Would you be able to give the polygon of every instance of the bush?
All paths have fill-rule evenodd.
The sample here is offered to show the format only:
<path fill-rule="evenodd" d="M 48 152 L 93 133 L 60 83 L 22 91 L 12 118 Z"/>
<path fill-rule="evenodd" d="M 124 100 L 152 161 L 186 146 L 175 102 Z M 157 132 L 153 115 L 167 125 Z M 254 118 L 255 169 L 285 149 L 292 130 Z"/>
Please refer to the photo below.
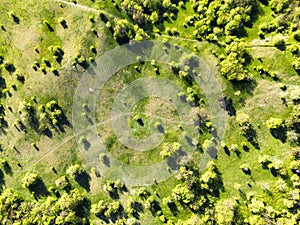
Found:
<path fill-rule="evenodd" d="M 246 174 L 250 174 L 251 172 L 250 168 L 248 164 L 245 163 L 241 165 L 240 168 L 241 170 L 242 168 L 242 171 Z"/>
<path fill-rule="evenodd" d="M 65 30 L 68 26 L 67 25 L 67 23 L 65 19 L 61 17 L 61 18 L 58 19 L 58 21 L 62 26 Z"/>

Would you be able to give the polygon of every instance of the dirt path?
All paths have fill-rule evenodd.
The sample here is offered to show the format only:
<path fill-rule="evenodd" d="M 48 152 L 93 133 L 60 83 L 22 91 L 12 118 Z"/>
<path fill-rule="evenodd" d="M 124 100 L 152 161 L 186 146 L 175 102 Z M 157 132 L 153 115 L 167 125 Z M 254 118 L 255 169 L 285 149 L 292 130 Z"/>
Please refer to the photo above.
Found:
<path fill-rule="evenodd" d="M 75 7 L 88 11 L 98 12 L 98 10 L 96 9 L 85 6 L 84 5 L 76 4 L 75 3 L 62 0 L 55 0 L 58 2 L 62 3 Z"/>
<path fill-rule="evenodd" d="M 61 3 L 63 3 L 70 6 L 80 8 L 78 9 L 82 9 L 86 11 L 94 12 L 96 13 L 101 12 L 113 18 L 116 18 L 116 16 L 104 10 L 100 10 L 93 8 L 87 7 L 89 6 L 81 5 L 76 3 L 75 5 L 75 3 L 63 0 L 54 0 Z"/>

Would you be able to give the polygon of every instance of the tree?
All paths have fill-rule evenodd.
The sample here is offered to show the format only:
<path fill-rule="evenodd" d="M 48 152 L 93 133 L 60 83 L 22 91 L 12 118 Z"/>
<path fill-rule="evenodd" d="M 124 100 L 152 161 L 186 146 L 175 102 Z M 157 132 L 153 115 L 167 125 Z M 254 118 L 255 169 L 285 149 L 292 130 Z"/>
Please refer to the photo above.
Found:
<path fill-rule="evenodd" d="M 237 208 L 236 202 L 231 199 L 224 199 L 226 200 L 219 201 L 216 205 L 216 220 L 218 224 L 226 225 L 230 225 L 234 223 L 235 218 L 235 214 L 236 206 Z"/>
<path fill-rule="evenodd" d="M 208 164 L 208 168 L 206 172 L 202 175 L 200 179 L 202 188 L 208 190 L 211 194 L 215 195 L 219 195 L 219 190 L 223 190 L 223 183 L 221 173 L 214 162 L 212 161 L 211 160 Z"/>
<path fill-rule="evenodd" d="M 298 30 L 293 34 L 295 35 L 293 35 L 295 40 L 299 42 L 300 42 L 300 31 Z"/>
<path fill-rule="evenodd" d="M 191 191 L 187 189 L 187 187 L 182 184 L 178 184 L 172 191 L 172 195 L 175 200 L 183 203 L 188 204 L 192 202 L 194 200 L 195 196 L 195 195 L 190 192 Z"/>
<path fill-rule="evenodd" d="M 280 118 L 276 118 L 272 117 L 266 121 L 266 124 L 267 128 L 271 130 L 271 129 L 275 129 L 279 128 L 283 126 L 283 120 Z"/>
<path fill-rule="evenodd" d="M 113 35 L 116 40 L 121 41 L 127 43 L 134 38 L 135 34 L 135 32 L 134 28 L 132 24 L 127 21 L 129 20 L 123 19 L 115 19 L 115 25 L 113 29 L 114 31 Z"/>
<path fill-rule="evenodd" d="M 284 168 L 284 164 L 283 161 L 277 159 L 275 160 L 271 163 L 268 166 L 268 167 L 274 175 L 280 174 L 279 175 L 283 176 L 287 175 L 287 172 L 285 166 Z"/>
<path fill-rule="evenodd" d="M 66 172 L 67 174 L 68 175 L 74 178 L 75 180 L 84 175 L 85 175 L 86 172 L 85 171 L 79 164 L 75 164 L 73 165 L 72 165 L 68 168 Z"/>
<path fill-rule="evenodd" d="M 242 127 L 247 127 L 249 126 L 251 121 L 250 120 L 249 116 L 245 113 L 241 112 L 242 113 L 238 113 L 236 116 L 236 120 L 238 124 Z"/>
<path fill-rule="evenodd" d="M 91 208 L 91 212 L 95 214 L 96 216 L 101 218 L 102 217 L 104 216 L 106 211 L 107 211 L 108 207 L 108 202 L 104 200 L 101 200 L 97 203 L 92 205 Z"/>
<path fill-rule="evenodd" d="M 23 178 L 22 183 L 23 187 L 30 189 L 28 190 L 33 190 L 38 184 L 41 180 L 41 179 L 38 174 L 34 173 L 26 173 L 25 177 Z"/>
<path fill-rule="evenodd" d="M 8 225 L 11 220 L 11 222 L 18 219 L 17 218 L 16 212 L 20 209 L 21 204 L 25 201 L 20 197 L 16 193 L 9 189 L 6 189 L 1 193 L 0 198 L 0 221 L 5 224 L 7 221 Z"/>
<path fill-rule="evenodd" d="M 69 191 L 71 187 L 71 185 L 68 179 L 64 176 L 63 176 L 59 178 L 55 181 L 56 186 L 63 189 L 64 190 Z"/>
<path fill-rule="evenodd" d="M 253 198 L 252 197 L 251 202 L 252 203 L 248 204 L 248 207 L 252 213 L 257 214 L 263 213 L 265 210 L 265 203 L 255 198 Z"/>
<path fill-rule="evenodd" d="M 58 201 L 58 204 L 61 210 L 67 212 L 67 213 L 72 212 L 74 212 L 76 216 L 83 217 L 86 215 L 89 204 L 86 198 L 79 190 L 75 189 L 73 190 L 71 190 L 70 193 L 64 193 Z"/>

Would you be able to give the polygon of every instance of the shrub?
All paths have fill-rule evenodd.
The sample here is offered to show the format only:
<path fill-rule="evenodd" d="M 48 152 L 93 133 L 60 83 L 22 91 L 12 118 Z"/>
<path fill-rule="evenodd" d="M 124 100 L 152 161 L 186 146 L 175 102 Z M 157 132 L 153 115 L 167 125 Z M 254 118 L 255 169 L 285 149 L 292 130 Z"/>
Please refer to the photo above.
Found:
<path fill-rule="evenodd" d="M 97 52 L 96 47 L 93 45 L 90 46 L 90 51 L 94 53 L 95 55 Z"/>
<path fill-rule="evenodd" d="M 66 20 L 62 17 L 58 19 L 58 21 L 62 26 L 62 27 L 66 29 L 68 27 L 67 24 Z"/>
<path fill-rule="evenodd" d="M 241 170 L 242 168 L 242 171 L 246 174 L 250 174 L 251 172 L 250 168 L 248 164 L 245 163 L 241 165 L 240 168 Z"/>
<path fill-rule="evenodd" d="M 269 155 L 262 155 L 264 156 L 260 156 L 258 160 L 259 163 L 261 163 L 264 169 L 267 169 L 269 164 L 272 163 L 271 158 Z"/>
<path fill-rule="evenodd" d="M 89 15 L 89 20 L 91 23 L 95 23 L 95 16 L 93 15 Z"/>

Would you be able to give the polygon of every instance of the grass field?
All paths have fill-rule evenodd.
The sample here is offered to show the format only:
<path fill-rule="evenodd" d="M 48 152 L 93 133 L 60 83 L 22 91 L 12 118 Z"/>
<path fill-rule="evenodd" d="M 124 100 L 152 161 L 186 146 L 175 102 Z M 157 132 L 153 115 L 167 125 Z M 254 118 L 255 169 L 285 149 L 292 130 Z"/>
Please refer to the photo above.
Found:
<path fill-rule="evenodd" d="M 292 44 L 300 46 L 293 36 L 295 31 L 285 29 L 280 35 L 285 39 L 284 46 L 273 46 L 278 29 L 265 34 L 263 40 L 259 35 L 262 25 L 272 22 L 290 27 L 292 16 L 298 12 L 292 9 L 276 19 L 270 6 L 258 2 L 256 15 L 251 26 L 244 28 L 245 35 L 238 40 L 245 44 L 245 50 L 249 55 L 249 61 L 243 68 L 253 74 L 252 81 L 238 82 L 226 80 L 220 73 L 220 62 L 230 42 L 223 37 L 208 41 L 196 40 L 197 23 L 202 17 L 195 17 L 194 25 L 184 25 L 194 14 L 196 8 L 190 0 L 180 6 L 175 4 L 177 10 L 166 15 L 162 23 L 153 23 L 148 34 L 149 38 L 185 48 L 200 57 L 217 79 L 224 96 L 231 101 L 231 107 L 235 112 L 234 116 L 226 113 L 225 137 L 221 140 L 212 137 L 215 124 L 209 122 L 214 116 L 204 90 L 196 86 L 194 81 L 190 84 L 184 70 L 191 71 L 190 67 L 181 69 L 177 75 L 173 66 L 153 61 L 133 64 L 121 69 L 107 81 L 97 97 L 92 122 L 109 155 L 118 160 L 123 165 L 133 166 L 139 172 L 139 167 L 151 166 L 164 160 L 160 153 L 164 150 L 174 148 L 174 143 L 183 143 L 197 148 L 192 158 L 198 164 L 206 151 L 204 146 L 207 140 L 225 144 L 230 148 L 226 152 L 221 146 L 214 161 L 221 174 L 224 187 L 219 196 L 207 196 L 208 205 L 202 212 L 192 209 L 191 204 L 175 203 L 178 213 L 172 212 L 163 199 L 172 196 L 172 191 L 176 186 L 189 183 L 176 179 L 177 175 L 170 176 L 164 181 L 157 183 L 155 179 L 147 188 L 159 206 L 158 212 L 152 213 L 146 207 L 148 199 L 137 197 L 140 187 L 128 186 L 126 191 L 120 192 L 118 198 L 113 198 L 104 190 L 110 177 L 101 177 L 103 172 L 91 167 L 79 150 L 78 135 L 73 133 L 72 115 L 73 99 L 84 72 L 95 59 L 120 45 L 111 32 L 119 26 L 118 21 L 125 18 L 136 30 L 144 24 L 136 25 L 133 17 L 124 11 L 123 1 L 100 1 L 80 0 L 76 1 L 28 0 L 26 3 L 14 0 L 2 0 L 0 10 L 0 54 L 4 59 L 0 66 L 0 74 L 3 79 L 0 84 L 1 95 L 0 102 L 4 107 L 4 116 L 7 123 L 0 132 L 0 157 L 7 160 L 12 172 L 4 177 L 5 187 L 12 189 L 28 202 L 42 203 L 46 202 L 47 196 L 34 200 L 34 195 L 22 186 L 22 180 L 27 172 L 38 173 L 47 188 L 56 187 L 55 181 L 60 177 L 66 175 L 69 167 L 73 164 L 79 164 L 87 171 L 88 183 L 87 187 L 70 178 L 71 186 L 87 196 L 90 202 L 90 206 L 102 200 L 113 202 L 119 201 L 125 207 L 131 197 L 143 206 L 139 216 L 140 224 L 164 224 L 161 214 L 176 224 L 189 220 L 194 214 L 205 220 L 218 202 L 231 199 L 240 201 L 239 210 L 245 218 L 258 214 L 252 213 L 248 208 L 246 196 L 251 195 L 263 200 L 265 206 L 272 206 L 279 214 L 286 209 L 285 201 L 288 191 L 279 190 L 278 184 L 283 178 L 262 167 L 259 158 L 264 155 L 269 155 L 273 161 L 280 160 L 287 171 L 285 182 L 289 191 L 294 190 L 291 178 L 294 172 L 287 168 L 294 159 L 292 152 L 299 147 L 275 137 L 267 126 L 270 117 L 280 118 L 285 122 L 290 122 L 297 105 L 290 95 L 300 86 L 300 78 L 291 63 L 298 58 L 289 51 Z M 188 139 L 187 131 L 182 128 L 180 115 L 173 102 L 151 96 L 138 100 L 129 111 L 127 124 L 132 136 L 139 141 L 146 140 L 154 132 L 160 133 L 163 139 L 159 145 L 149 151 L 136 151 L 118 140 L 111 113 L 118 95 L 134 82 L 145 78 L 168 79 L 185 91 L 186 99 L 196 97 L 189 105 L 204 119 L 197 129 L 201 130 L 201 136 Z M 237 114 L 247 113 L 255 135 L 254 142 L 246 138 L 237 120 Z M 89 212 L 86 217 L 90 219 L 91 224 L 102 224 L 101 220 L 93 213 Z M 61 109 L 64 116 L 56 124 L 51 116 Z M 49 104 L 53 100 L 57 102 L 56 111 L 51 111 Z M 247 174 L 241 169 L 246 163 L 252 172 Z M 41 132 L 40 127 L 44 122 L 48 126 L 47 132 Z M 168 94 L 164 87 L 158 87 L 157 92 Z M 263 68 L 267 73 L 259 73 L 257 68 Z M 186 121 L 194 122 L 191 113 Z M 177 155 L 180 148 L 184 148 L 184 144 L 172 153 Z M 130 96 L 135 96 L 139 91 L 134 89 Z M 201 181 L 204 169 L 196 179 Z M 188 86 L 195 91 L 194 96 L 189 91 Z M 83 121 L 90 115 L 82 114 Z M 201 206 L 201 199 L 197 198 L 197 204 Z M 280 21 L 281 17 L 286 19 L 287 23 Z M 182 53 L 181 63 L 186 56 Z M 167 45 L 162 51 L 169 51 Z M 109 21 L 104 22 L 100 15 Z M 141 93 L 147 93 L 146 87 Z M 49 118 L 45 116 L 45 112 L 49 113 Z"/>

